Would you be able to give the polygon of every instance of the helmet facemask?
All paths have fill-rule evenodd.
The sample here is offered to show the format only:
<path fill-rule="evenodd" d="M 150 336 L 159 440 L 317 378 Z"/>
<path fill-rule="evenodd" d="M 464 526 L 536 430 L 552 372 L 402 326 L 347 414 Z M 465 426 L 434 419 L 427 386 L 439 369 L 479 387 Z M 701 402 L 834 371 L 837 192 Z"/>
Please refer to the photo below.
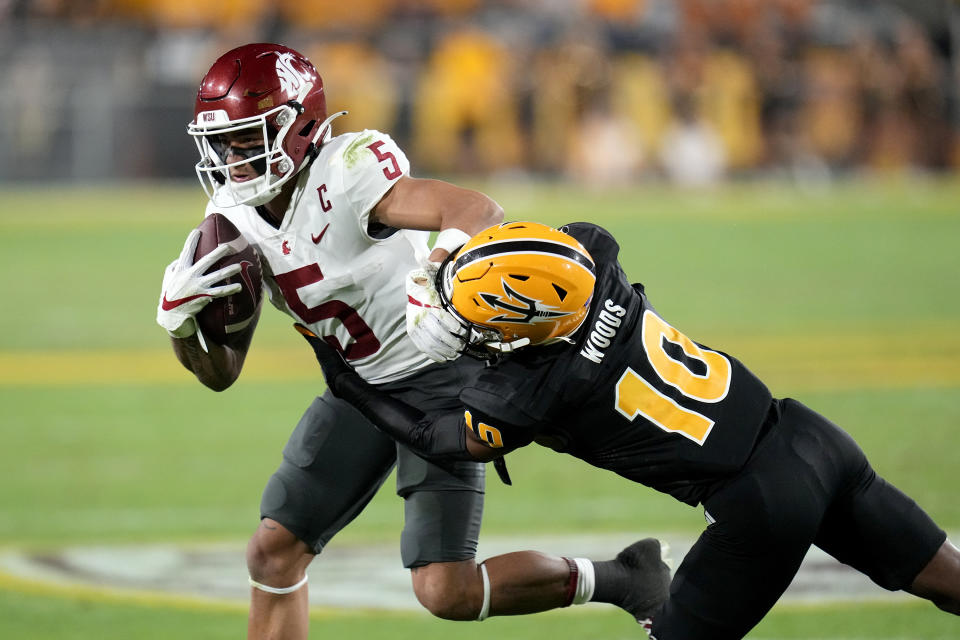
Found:
<path fill-rule="evenodd" d="M 463 317 L 454 306 L 451 301 L 453 278 L 453 260 L 460 250 L 456 250 L 450 253 L 443 261 L 435 276 L 435 287 L 438 292 L 442 307 L 454 317 L 468 332 L 462 354 L 478 359 L 487 361 L 494 360 L 498 357 L 498 352 L 508 352 L 529 344 L 529 340 L 504 343 L 502 333 L 496 329 L 477 324 Z"/>
<path fill-rule="evenodd" d="M 293 105 L 285 104 L 253 117 L 230 121 L 225 111 L 219 110 L 203 112 L 197 122 L 188 124 L 188 132 L 194 139 L 200 154 L 200 161 L 196 164 L 195 169 L 207 195 L 216 206 L 259 205 L 268 202 L 278 195 L 282 186 L 297 173 L 298 168 L 283 147 L 283 141 L 296 120 L 297 110 Z M 224 134 L 254 131 L 264 142 L 264 146 L 246 151 L 260 151 L 248 155 L 244 150 L 235 148 L 244 158 L 228 164 L 225 157 L 230 147 L 223 139 Z M 230 169 L 247 164 L 251 164 L 259 175 L 254 179 L 238 182 L 231 179 Z"/>

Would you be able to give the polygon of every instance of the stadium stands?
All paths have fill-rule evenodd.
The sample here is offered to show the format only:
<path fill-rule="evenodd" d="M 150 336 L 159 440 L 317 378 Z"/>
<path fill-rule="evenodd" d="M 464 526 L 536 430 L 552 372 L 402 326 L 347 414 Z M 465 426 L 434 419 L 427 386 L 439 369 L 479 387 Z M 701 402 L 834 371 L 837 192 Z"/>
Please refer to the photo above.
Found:
<path fill-rule="evenodd" d="M 217 53 L 246 40 L 284 41 L 311 54 L 326 79 L 331 107 L 352 111 L 339 127 L 385 129 L 397 139 L 422 173 L 520 174 L 601 184 L 659 177 L 682 182 L 691 157 L 705 159 L 697 180 L 772 174 L 820 178 L 860 171 L 956 171 L 960 154 L 960 76 L 950 32 L 958 32 L 960 5 L 945 0 L 928 2 L 837 0 L 376 0 L 191 1 L 183 0 L 19 0 L 0 4 L 0 79 L 19 91 L 0 94 L 0 181 L 189 178 L 194 152 L 183 132 L 198 77 Z"/>

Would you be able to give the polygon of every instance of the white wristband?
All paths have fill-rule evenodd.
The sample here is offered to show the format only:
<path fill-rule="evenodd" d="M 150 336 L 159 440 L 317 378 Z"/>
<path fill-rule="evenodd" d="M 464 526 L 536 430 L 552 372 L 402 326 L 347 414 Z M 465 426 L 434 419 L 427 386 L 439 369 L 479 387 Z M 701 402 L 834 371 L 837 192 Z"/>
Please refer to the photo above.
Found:
<path fill-rule="evenodd" d="M 472 236 L 461 230 L 456 228 L 448 228 L 439 232 L 436 241 L 433 246 L 433 249 L 443 249 L 450 253 L 452 253 L 468 242 Z"/>

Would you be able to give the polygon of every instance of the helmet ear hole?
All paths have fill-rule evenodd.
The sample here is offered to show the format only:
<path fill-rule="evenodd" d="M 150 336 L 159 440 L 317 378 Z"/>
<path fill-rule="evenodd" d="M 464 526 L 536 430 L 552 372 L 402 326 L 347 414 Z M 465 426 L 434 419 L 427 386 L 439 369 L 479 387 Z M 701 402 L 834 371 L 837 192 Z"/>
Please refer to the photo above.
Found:
<path fill-rule="evenodd" d="M 316 123 L 316 120 L 312 120 L 306 124 L 298 133 L 299 137 L 309 137 L 312 130 Z"/>

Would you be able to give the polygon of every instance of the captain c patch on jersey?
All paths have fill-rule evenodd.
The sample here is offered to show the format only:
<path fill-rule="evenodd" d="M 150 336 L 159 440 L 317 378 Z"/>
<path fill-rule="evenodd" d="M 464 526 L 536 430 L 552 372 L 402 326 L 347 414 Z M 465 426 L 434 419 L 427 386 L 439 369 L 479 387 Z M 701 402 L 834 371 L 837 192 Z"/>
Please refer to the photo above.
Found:
<path fill-rule="evenodd" d="M 626 312 L 625 308 L 617 304 L 610 299 L 605 299 L 604 308 L 600 311 L 594 324 L 579 354 L 595 363 L 600 364 L 605 354 L 604 350 L 609 347 L 613 339 L 616 335 Z"/>

